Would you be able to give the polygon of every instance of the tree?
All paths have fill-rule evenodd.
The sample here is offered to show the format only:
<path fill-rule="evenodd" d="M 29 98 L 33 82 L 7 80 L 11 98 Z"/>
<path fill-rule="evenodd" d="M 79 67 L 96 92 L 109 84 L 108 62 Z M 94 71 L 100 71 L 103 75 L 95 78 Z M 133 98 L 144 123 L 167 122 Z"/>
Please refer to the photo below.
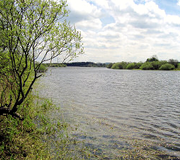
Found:
<path fill-rule="evenodd" d="M 168 63 L 174 65 L 175 68 L 178 68 L 178 62 L 179 64 L 178 60 L 171 59 L 170 58 L 168 62 L 170 62 Z"/>
<path fill-rule="evenodd" d="M 107 66 L 107 68 L 111 68 L 113 65 L 113 63 L 109 63 Z"/>
<path fill-rule="evenodd" d="M 126 68 L 128 64 L 127 62 L 121 61 L 123 62 L 118 62 L 113 64 L 111 68 L 114 69 L 126 69 Z"/>
<path fill-rule="evenodd" d="M 167 63 L 167 61 L 154 61 L 149 63 L 153 64 L 152 65 L 154 70 L 159 70 L 159 69 L 162 65 Z"/>
<path fill-rule="evenodd" d="M 148 62 L 159 61 L 157 56 L 155 55 L 151 56 L 153 57 L 147 59 L 146 62 Z"/>
<path fill-rule="evenodd" d="M 66 7 L 67 5 L 65 0 L 61 0 L 57 2 L 53 0 L 0 0 L 0 54 L 2 58 L 6 57 L 3 62 L 7 65 L 0 65 L 3 69 L 0 74 L 0 115 L 5 115 L 9 114 L 13 116 L 22 119 L 21 115 L 17 113 L 19 107 L 24 101 L 30 93 L 35 82 L 42 74 L 38 74 L 38 70 L 43 62 L 51 61 L 54 58 L 61 56 L 62 61 L 68 61 L 73 59 L 79 54 L 83 53 L 83 49 L 81 41 L 82 38 L 80 32 L 76 31 L 75 27 L 71 27 L 70 23 L 66 22 L 65 18 L 68 14 Z"/>

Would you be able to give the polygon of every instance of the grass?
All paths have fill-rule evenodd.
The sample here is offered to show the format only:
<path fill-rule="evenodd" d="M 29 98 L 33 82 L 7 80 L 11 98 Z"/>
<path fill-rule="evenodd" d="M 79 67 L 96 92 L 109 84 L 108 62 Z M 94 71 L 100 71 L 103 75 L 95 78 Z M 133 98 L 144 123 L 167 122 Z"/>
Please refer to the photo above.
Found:
<path fill-rule="evenodd" d="M 6 116 L 1 116 L 0 119 L 1 123 L 0 130 L 0 155 L 1 159 L 41 159 L 41 158 L 45 159 L 49 159 L 50 155 L 50 154 L 46 152 L 47 150 L 44 144 L 41 139 L 43 137 L 43 133 L 39 130 L 34 122 L 34 119 L 38 116 L 38 112 L 34 107 L 32 101 L 31 103 L 32 97 L 31 95 L 21 107 L 20 110 L 19 108 L 20 112 L 24 117 L 24 121 L 20 121 L 19 119 L 14 119 L 14 118 L 10 116 L 4 117 Z M 43 108 L 42 107 L 44 106 L 38 106 L 38 110 L 42 110 Z"/>

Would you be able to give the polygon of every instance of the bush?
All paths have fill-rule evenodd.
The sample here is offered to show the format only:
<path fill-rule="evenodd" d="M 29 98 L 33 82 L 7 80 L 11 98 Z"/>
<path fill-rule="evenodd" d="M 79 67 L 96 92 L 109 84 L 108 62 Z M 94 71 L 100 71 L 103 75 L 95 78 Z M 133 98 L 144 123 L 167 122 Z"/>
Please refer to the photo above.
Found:
<path fill-rule="evenodd" d="M 126 68 L 127 69 L 134 69 L 135 67 L 135 63 L 129 63 Z"/>
<path fill-rule="evenodd" d="M 141 62 L 137 62 L 139 63 L 134 63 L 135 67 L 134 65 L 134 69 L 140 69 L 140 68 L 143 63 Z"/>
<path fill-rule="evenodd" d="M 178 65 L 177 69 L 180 70 L 180 63 L 178 63 Z"/>
<path fill-rule="evenodd" d="M 163 70 L 171 70 L 175 69 L 175 66 L 171 64 L 167 63 L 165 64 L 164 64 L 158 69 Z"/>
<path fill-rule="evenodd" d="M 152 64 L 154 70 L 157 70 L 161 67 L 161 63 L 158 61 L 154 61 L 150 63 Z"/>
<path fill-rule="evenodd" d="M 173 65 L 176 67 L 174 68 L 178 68 L 178 62 L 179 64 L 178 60 L 171 59 L 170 58 L 168 62 Z"/>
<path fill-rule="evenodd" d="M 113 64 L 111 68 L 114 69 L 126 69 L 126 68 L 128 64 L 127 62 L 120 62 Z"/>
<path fill-rule="evenodd" d="M 112 68 L 113 64 L 114 63 L 109 63 L 107 66 L 107 68 Z"/>
<path fill-rule="evenodd" d="M 154 70 L 159 70 L 159 69 L 162 65 L 167 63 L 167 61 L 155 61 L 151 62 L 152 65 Z"/>
<path fill-rule="evenodd" d="M 126 70 L 128 63 L 127 62 L 121 62 L 120 64 L 124 70 L 125 68 Z"/>
<path fill-rule="evenodd" d="M 113 64 L 111 68 L 114 69 L 123 69 L 120 64 L 121 63 L 116 63 L 114 64 Z"/>
<path fill-rule="evenodd" d="M 154 69 L 152 63 L 148 62 L 146 62 L 142 64 L 140 68 L 140 69 L 145 70 L 153 70 Z"/>

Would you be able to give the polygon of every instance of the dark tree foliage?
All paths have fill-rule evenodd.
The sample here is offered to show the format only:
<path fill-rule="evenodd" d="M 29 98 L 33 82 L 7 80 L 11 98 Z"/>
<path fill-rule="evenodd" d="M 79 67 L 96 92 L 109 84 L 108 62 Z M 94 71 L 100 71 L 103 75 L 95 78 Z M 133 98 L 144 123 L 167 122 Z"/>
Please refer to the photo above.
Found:
<path fill-rule="evenodd" d="M 151 56 L 153 57 L 147 59 L 146 62 L 148 62 L 159 61 L 156 55 Z"/>
<path fill-rule="evenodd" d="M 179 64 L 178 60 L 173 59 L 169 59 L 169 61 L 168 62 L 173 65 L 174 65 L 175 68 L 178 68 L 178 64 Z"/>
<path fill-rule="evenodd" d="M 107 68 L 111 68 L 113 65 L 113 63 L 109 63 L 107 66 Z"/>

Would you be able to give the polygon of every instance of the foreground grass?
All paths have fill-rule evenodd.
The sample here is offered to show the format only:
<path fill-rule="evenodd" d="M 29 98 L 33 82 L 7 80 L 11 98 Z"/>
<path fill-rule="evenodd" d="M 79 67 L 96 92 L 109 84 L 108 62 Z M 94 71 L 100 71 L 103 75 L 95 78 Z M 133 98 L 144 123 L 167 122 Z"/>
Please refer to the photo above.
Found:
<path fill-rule="evenodd" d="M 49 159 L 50 155 L 47 151 L 47 149 L 42 141 L 43 136 L 43 132 L 37 126 L 34 122 L 35 119 L 45 112 L 46 112 L 44 108 L 43 104 L 35 107 L 33 101 L 33 96 L 31 95 L 20 108 L 19 111 L 24 118 L 23 122 L 10 116 L 1 116 L 0 119 L 0 154 L 1 159 Z M 46 106 L 50 105 L 46 103 Z M 43 125 L 46 126 L 45 122 Z"/>

